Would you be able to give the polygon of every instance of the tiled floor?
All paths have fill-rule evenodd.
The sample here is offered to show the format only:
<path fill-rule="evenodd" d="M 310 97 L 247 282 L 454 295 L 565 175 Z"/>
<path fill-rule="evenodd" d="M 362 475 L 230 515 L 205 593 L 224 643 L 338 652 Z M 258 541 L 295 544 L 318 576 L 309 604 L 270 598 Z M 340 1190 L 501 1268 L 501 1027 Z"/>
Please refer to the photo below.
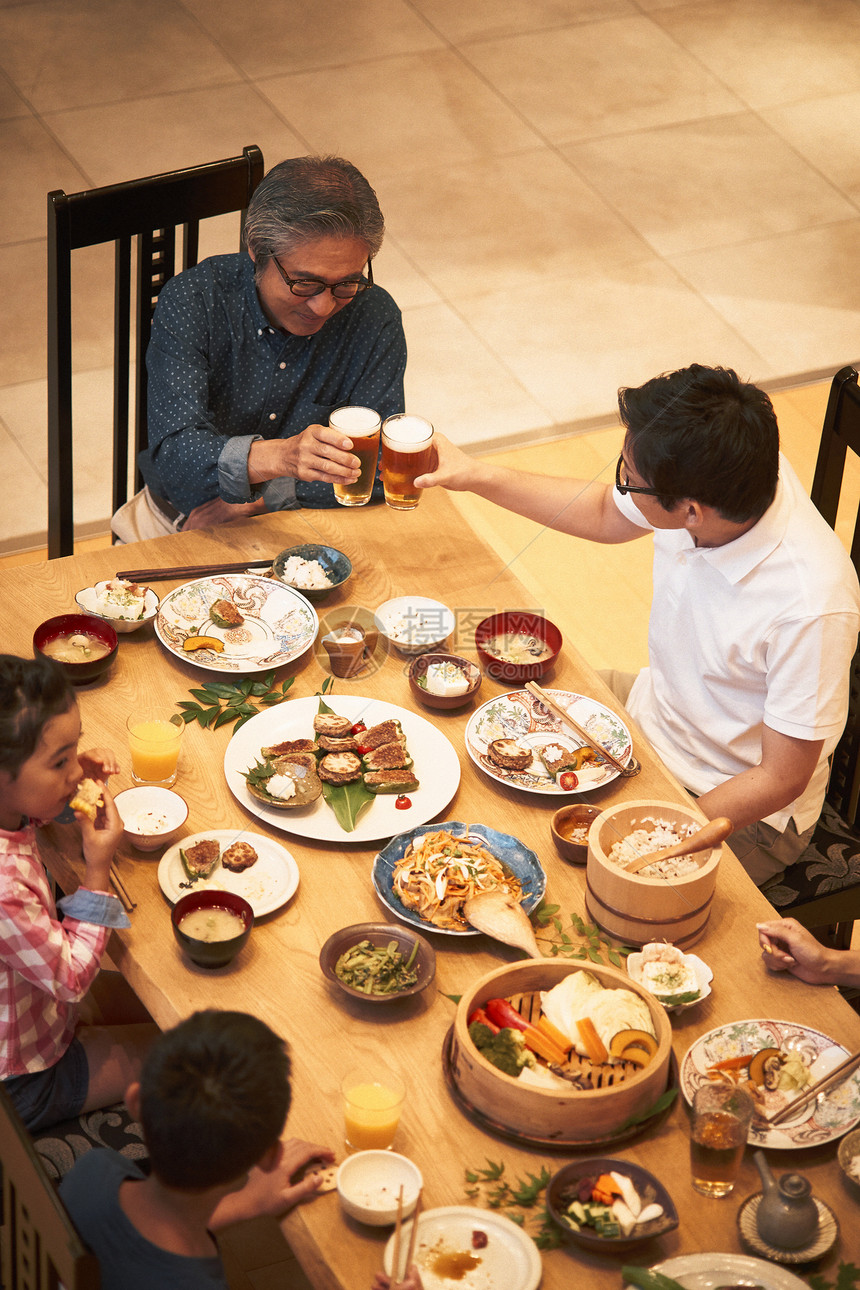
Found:
<path fill-rule="evenodd" d="M 612 416 L 617 387 L 693 361 L 734 365 L 747 377 L 770 384 L 811 372 L 831 372 L 860 356 L 860 182 L 855 149 L 860 117 L 860 0 L 277 0 L 0 0 L 0 417 L 0 552 L 40 544 L 45 512 L 44 194 L 55 187 L 73 191 L 239 152 L 249 141 L 260 144 L 268 163 L 306 151 L 341 151 L 364 169 L 379 192 L 389 229 L 376 274 L 402 305 L 410 351 L 408 402 L 461 442 L 495 447 L 559 435 Z M 103 528 L 108 504 L 100 466 L 108 416 L 109 256 L 80 252 L 76 363 L 81 375 L 78 459 L 84 466 L 79 518 Z M 233 249 L 232 236 L 221 221 L 205 242 L 207 251 Z"/>

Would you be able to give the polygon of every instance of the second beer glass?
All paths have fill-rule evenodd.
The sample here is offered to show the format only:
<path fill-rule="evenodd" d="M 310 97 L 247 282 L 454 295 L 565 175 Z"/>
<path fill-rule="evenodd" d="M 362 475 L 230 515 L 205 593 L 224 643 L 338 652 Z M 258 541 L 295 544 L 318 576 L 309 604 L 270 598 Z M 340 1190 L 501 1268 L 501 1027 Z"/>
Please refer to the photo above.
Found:
<path fill-rule="evenodd" d="M 361 464 L 359 478 L 352 483 L 334 483 L 334 494 L 338 503 L 345 506 L 358 506 L 366 504 L 371 498 L 378 456 L 380 429 L 380 417 L 375 410 L 358 406 L 346 406 L 334 410 L 330 415 L 329 422 L 330 427 L 336 428 L 349 436 L 353 444 L 352 451 L 359 459 Z"/>
<path fill-rule="evenodd" d="M 404 413 L 387 418 L 382 427 L 382 475 L 385 501 L 391 508 L 403 510 L 414 509 L 418 504 L 421 492 L 413 486 L 415 478 L 434 467 L 433 424 L 421 417 Z"/>

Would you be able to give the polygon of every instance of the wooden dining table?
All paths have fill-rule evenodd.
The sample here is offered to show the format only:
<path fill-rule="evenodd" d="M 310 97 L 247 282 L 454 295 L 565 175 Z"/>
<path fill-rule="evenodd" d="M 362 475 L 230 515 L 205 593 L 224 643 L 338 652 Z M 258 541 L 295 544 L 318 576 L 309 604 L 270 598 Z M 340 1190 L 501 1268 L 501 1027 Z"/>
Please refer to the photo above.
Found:
<path fill-rule="evenodd" d="M 293 1060 L 293 1097 L 288 1134 L 330 1145 L 342 1160 L 345 1136 L 339 1083 L 349 1067 L 378 1061 L 400 1072 L 408 1090 L 395 1148 L 417 1162 L 424 1177 L 424 1209 L 469 1204 L 465 1171 L 501 1161 L 509 1179 L 556 1169 L 583 1153 L 541 1148 L 493 1134 L 467 1115 L 448 1089 L 442 1048 L 455 1014 L 454 1000 L 485 974 L 520 955 L 485 936 L 454 938 L 430 934 L 438 956 L 435 983 L 415 998 L 380 1004 L 352 1000 L 323 977 L 318 961 L 321 945 L 339 928 L 366 920 L 396 921 L 374 892 L 370 873 L 379 842 L 319 841 L 291 834 L 289 813 L 273 828 L 242 807 L 225 782 L 224 757 L 232 729 L 205 729 L 193 722 L 185 730 L 176 787 L 190 806 L 184 832 L 245 828 L 283 843 L 298 863 L 300 884 L 288 904 L 258 921 L 246 946 L 231 966 L 212 971 L 192 965 L 173 941 L 169 903 L 157 883 L 158 852 L 145 854 L 121 843 L 115 865 L 134 903 L 130 929 L 113 935 L 110 954 L 162 1029 L 202 1007 L 251 1010 L 288 1040 Z M 370 613 L 390 597 L 408 593 L 434 598 L 454 609 L 457 625 L 449 646 L 474 659 L 474 626 L 497 609 L 542 608 L 439 489 L 410 513 L 381 507 L 274 514 L 158 539 L 0 571 L 5 650 L 30 655 L 34 627 L 52 615 L 75 610 L 75 592 L 122 569 L 203 565 L 265 559 L 299 543 L 317 542 L 337 547 L 352 560 L 352 578 L 317 606 L 321 634 L 338 622 Z M 860 1018 L 836 991 L 765 972 L 754 924 L 774 913 L 726 846 L 723 852 L 708 928 L 694 950 L 713 970 L 712 992 L 701 1004 L 672 1015 L 673 1048 L 679 1063 L 693 1041 L 714 1027 L 744 1018 L 776 1018 L 813 1025 L 852 1051 L 860 1048 Z M 477 706 L 511 688 L 485 677 L 478 696 L 463 709 L 435 712 L 418 703 L 408 687 L 408 659 L 386 648 L 382 639 L 368 668 L 353 679 L 336 681 L 328 701 L 336 708 L 339 695 L 361 695 L 417 712 L 447 737 L 459 757 L 461 781 L 436 819 L 480 822 L 513 835 L 535 851 L 546 873 L 548 901 L 584 918 L 585 870 L 561 860 L 551 840 L 550 820 L 561 799 L 501 785 L 474 765 L 463 746 L 466 723 Z M 734 1193 L 724 1200 L 705 1199 L 691 1188 L 687 1106 L 680 1095 L 665 1119 L 610 1153 L 649 1169 L 666 1184 L 679 1212 L 679 1228 L 633 1252 L 639 1264 L 702 1251 L 745 1252 L 736 1223 L 739 1205 L 761 1186 L 749 1149 Z M 84 748 L 104 744 L 117 752 L 122 769 L 110 784 L 114 793 L 132 784 L 124 721 L 143 701 L 177 704 L 213 675 L 167 651 L 150 624 L 121 638 L 116 659 L 103 677 L 78 689 Z M 283 1230 L 312 1284 L 320 1290 L 361 1290 L 380 1266 L 389 1230 L 362 1226 L 344 1215 L 335 1193 L 318 1196 L 285 1216 Z M 642 771 L 635 778 L 620 778 L 586 795 L 601 807 L 643 798 L 674 802 L 690 800 L 575 646 L 577 621 L 589 608 L 581 589 L 571 600 L 561 653 L 542 684 L 593 697 L 626 716 Z M 829 1272 L 857 1252 L 858 1200 L 837 1164 L 837 1142 L 811 1148 L 767 1153 L 775 1173 L 799 1169 L 838 1217 L 841 1237 L 815 1267 Z M 580 1285 L 618 1290 L 623 1259 L 567 1246 L 542 1253 L 545 1290 Z M 42 856 L 64 890 L 75 886 L 82 873 L 77 827 L 55 823 L 42 830 Z M 319 638 L 303 656 L 278 671 L 278 680 L 293 676 L 288 700 L 317 695 L 330 672 Z M 153 583 L 161 596 L 186 579 Z M 433 781 L 434 766 L 417 766 L 423 784 Z"/>

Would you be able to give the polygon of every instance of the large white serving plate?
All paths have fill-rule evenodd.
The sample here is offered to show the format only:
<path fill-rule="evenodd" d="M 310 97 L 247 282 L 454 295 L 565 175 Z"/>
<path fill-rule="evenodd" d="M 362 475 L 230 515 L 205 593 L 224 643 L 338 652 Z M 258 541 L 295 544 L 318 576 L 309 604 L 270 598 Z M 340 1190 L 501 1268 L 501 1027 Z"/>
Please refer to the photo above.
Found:
<path fill-rule="evenodd" d="M 713 1290 L 730 1282 L 760 1287 L 764 1290 L 808 1290 L 807 1283 L 791 1272 L 768 1261 L 751 1256 L 720 1252 L 702 1252 L 677 1256 L 652 1265 L 652 1270 L 679 1282 L 687 1290 Z M 625 1290 L 633 1290 L 628 1284 Z"/>
<path fill-rule="evenodd" d="M 534 695 L 524 689 L 499 695 L 485 703 L 471 715 L 465 734 L 466 749 L 473 762 L 488 776 L 509 786 L 544 795 L 566 795 L 572 792 L 583 793 L 605 785 L 618 778 L 619 772 L 607 762 L 587 766 L 578 772 L 576 788 L 564 791 L 546 770 L 539 756 L 539 749 L 551 744 L 572 750 L 584 746 L 584 741 L 563 726 Z M 632 756 L 632 740 L 628 729 L 619 716 L 594 699 L 564 690 L 548 689 L 547 693 L 618 760 L 626 765 Z M 488 745 L 497 738 L 509 738 L 532 751 L 532 764 L 522 772 L 498 767 L 488 756 Z"/>
<path fill-rule="evenodd" d="M 234 796 L 246 809 L 273 828 L 314 840 L 360 843 L 388 838 L 428 821 L 444 809 L 452 799 L 460 782 L 460 760 L 450 741 L 427 720 L 417 714 L 381 700 L 352 695 L 327 696 L 325 701 L 334 712 L 370 727 L 390 718 L 400 720 L 420 788 L 407 794 L 411 805 L 406 809 L 396 808 L 396 795 L 379 795 L 361 816 L 352 833 L 344 830 L 323 798 L 302 809 L 282 810 L 270 807 L 250 794 L 242 772 L 251 768 L 259 758 L 261 748 L 286 740 L 314 737 L 313 721 L 319 710 L 319 699 L 315 696 L 287 701 L 261 712 L 242 726 L 233 736 L 225 752 L 224 768 L 227 784 Z"/>
<path fill-rule="evenodd" d="M 248 674 L 268 671 L 290 662 L 305 652 L 316 639 L 319 623 L 315 610 L 305 597 L 284 583 L 250 574 L 219 574 L 186 583 L 168 593 L 160 603 L 155 621 L 156 633 L 167 650 L 183 661 L 206 671 L 223 674 Z M 220 599 L 230 599 L 245 619 L 238 628 L 218 628 L 210 619 L 210 607 Z M 222 641 L 224 648 L 220 653 L 212 649 L 185 651 L 183 641 L 194 635 L 213 637 Z"/>

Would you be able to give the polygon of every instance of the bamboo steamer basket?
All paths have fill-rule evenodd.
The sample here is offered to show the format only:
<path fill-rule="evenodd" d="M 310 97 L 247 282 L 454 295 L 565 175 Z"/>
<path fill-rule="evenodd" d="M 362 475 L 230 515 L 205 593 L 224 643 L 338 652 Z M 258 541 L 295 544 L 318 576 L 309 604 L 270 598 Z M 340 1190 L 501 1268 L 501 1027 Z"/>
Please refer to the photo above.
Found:
<path fill-rule="evenodd" d="M 614 844 L 638 828 L 654 828 L 650 820 L 665 821 L 672 825 L 703 825 L 707 820 L 696 808 L 661 801 L 640 800 L 609 808 L 594 821 L 589 831 L 586 877 L 586 909 L 591 919 L 608 934 L 626 944 L 640 947 L 652 941 L 666 940 L 685 950 L 698 941 L 705 932 L 710 915 L 721 848 L 716 847 L 697 856 L 699 867 L 695 872 L 671 879 L 628 873 L 609 861 L 608 854 Z"/>
<path fill-rule="evenodd" d="M 603 965 L 544 959 L 518 963 L 499 968 L 482 978 L 460 999 L 454 1024 L 450 1052 L 451 1077 L 465 1101 L 479 1112 L 523 1139 L 581 1146 L 611 1139 L 631 1116 L 644 1114 L 666 1090 L 670 1076 L 671 1028 L 666 1011 L 650 993 L 629 978 L 625 972 Z M 588 970 L 607 988 L 625 988 L 643 998 L 649 1007 L 659 1047 L 652 1061 L 641 1070 L 626 1062 L 611 1077 L 624 1076 L 623 1082 L 589 1090 L 544 1089 L 527 1085 L 497 1069 L 482 1056 L 468 1036 L 468 1016 L 490 998 L 509 998 L 550 989 L 571 973 Z"/>

